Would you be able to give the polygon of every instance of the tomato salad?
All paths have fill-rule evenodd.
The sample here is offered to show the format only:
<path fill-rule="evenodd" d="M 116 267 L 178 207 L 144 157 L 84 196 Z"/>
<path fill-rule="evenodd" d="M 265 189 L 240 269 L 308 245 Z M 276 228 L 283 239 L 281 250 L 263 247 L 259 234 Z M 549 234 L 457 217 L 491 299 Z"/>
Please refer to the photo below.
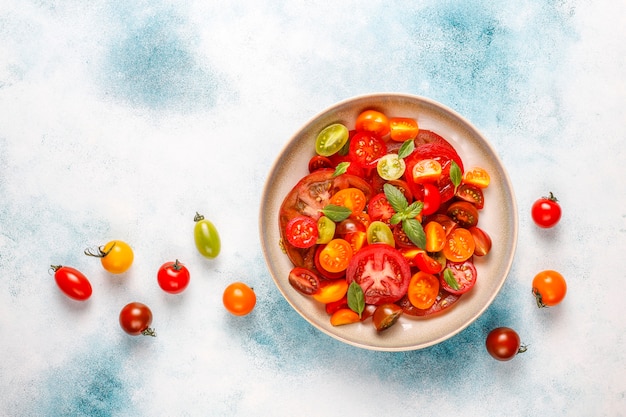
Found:
<path fill-rule="evenodd" d="M 340 123 L 332 124 L 321 131 L 316 139 L 315 154 L 309 161 L 309 173 L 299 181 L 283 200 L 279 213 L 281 244 L 293 265 L 288 277 L 289 283 L 299 292 L 324 305 L 333 326 L 355 323 L 371 317 L 377 330 L 383 330 L 393 325 L 402 314 L 418 317 L 427 317 L 447 310 L 475 285 L 477 277 L 473 257 L 487 255 L 491 248 L 491 238 L 478 226 L 479 214 L 485 203 L 483 189 L 489 185 L 489 174 L 481 166 L 466 170 L 457 151 L 445 138 L 432 131 L 420 129 L 415 119 L 406 117 L 390 117 L 376 110 L 366 110 L 359 115 L 352 130 Z"/>

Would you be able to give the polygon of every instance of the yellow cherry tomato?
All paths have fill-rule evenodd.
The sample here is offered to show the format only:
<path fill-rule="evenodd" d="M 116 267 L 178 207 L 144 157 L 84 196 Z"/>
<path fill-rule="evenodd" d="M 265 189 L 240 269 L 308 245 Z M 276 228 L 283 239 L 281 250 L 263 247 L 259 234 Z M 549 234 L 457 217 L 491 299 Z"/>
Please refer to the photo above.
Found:
<path fill-rule="evenodd" d="M 105 245 L 99 247 L 97 251 L 93 251 L 89 249 L 85 250 L 86 255 L 100 258 L 101 263 L 104 269 L 109 272 L 115 274 L 120 274 L 128 270 L 132 264 L 134 259 L 134 253 L 131 247 L 126 242 L 119 240 L 112 240 Z"/>

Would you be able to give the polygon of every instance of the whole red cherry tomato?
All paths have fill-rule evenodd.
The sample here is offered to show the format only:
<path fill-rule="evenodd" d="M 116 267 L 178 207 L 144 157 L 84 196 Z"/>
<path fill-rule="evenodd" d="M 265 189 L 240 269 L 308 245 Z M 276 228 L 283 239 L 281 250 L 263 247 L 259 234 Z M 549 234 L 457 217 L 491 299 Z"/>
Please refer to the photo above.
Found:
<path fill-rule="evenodd" d="M 153 317 L 150 308 L 144 304 L 137 302 L 132 302 L 123 307 L 120 313 L 119 318 L 120 325 L 125 332 L 133 336 L 142 335 L 155 337 L 156 333 L 155 330 L 149 327 L 151 325 Z"/>
<path fill-rule="evenodd" d="M 525 345 L 521 345 L 519 335 L 513 329 L 506 327 L 500 327 L 492 330 L 488 335 L 486 339 L 486 348 L 489 354 L 494 358 L 500 361 L 506 361 L 510 360 L 518 354 L 524 352 L 528 349 Z"/>
<path fill-rule="evenodd" d="M 160 287 L 165 291 L 172 294 L 177 294 L 183 291 L 188 286 L 190 279 L 190 274 L 187 268 L 177 260 L 174 262 L 165 262 L 159 269 L 157 275 L 157 280 Z"/>
<path fill-rule="evenodd" d="M 561 217 L 561 208 L 556 197 L 550 192 L 548 197 L 542 197 L 535 202 L 531 209 L 531 214 L 534 221 L 539 227 L 546 228 L 551 228 L 557 224 Z"/>
<path fill-rule="evenodd" d="M 58 265 L 51 265 L 51 269 L 54 273 L 55 280 L 58 286 L 64 294 L 73 299 L 81 301 L 87 300 L 92 295 L 92 288 L 90 283 L 86 276 L 76 269 L 70 267 Z"/>

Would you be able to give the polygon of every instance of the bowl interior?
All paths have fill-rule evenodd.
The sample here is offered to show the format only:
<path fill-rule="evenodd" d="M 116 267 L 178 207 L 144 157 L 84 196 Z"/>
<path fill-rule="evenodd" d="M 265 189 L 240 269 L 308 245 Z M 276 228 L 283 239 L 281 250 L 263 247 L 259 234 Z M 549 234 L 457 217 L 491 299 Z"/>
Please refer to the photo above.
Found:
<path fill-rule="evenodd" d="M 427 98 L 403 94 L 374 94 L 354 98 L 341 102 L 318 114 L 290 139 L 276 160 L 267 178 L 260 209 L 260 237 L 265 259 L 270 273 L 277 287 L 292 307 L 317 329 L 345 343 L 372 350 L 395 351 L 422 349 L 448 339 L 467 327 L 487 309 L 503 285 L 511 267 L 517 241 L 517 210 L 510 180 L 499 158 L 487 140 L 464 118 L 452 110 Z M 473 257 L 479 275 L 474 288 L 466 294 L 451 308 L 442 314 L 419 319 L 404 314 L 396 325 L 379 334 L 369 320 L 359 324 L 334 327 L 320 304 L 294 290 L 286 279 L 293 266 L 279 246 L 278 212 L 283 199 L 299 180 L 308 173 L 308 161 L 315 154 L 314 145 L 318 133 L 326 126 L 338 122 L 352 128 L 358 114 L 367 109 L 379 110 L 390 117 L 411 117 L 417 120 L 420 128 L 434 131 L 444 137 L 455 147 L 467 169 L 477 165 L 485 168 L 491 176 L 491 183 L 485 190 L 485 206 L 480 212 L 479 226 L 491 236 L 493 245 L 491 251 L 485 258 Z"/>

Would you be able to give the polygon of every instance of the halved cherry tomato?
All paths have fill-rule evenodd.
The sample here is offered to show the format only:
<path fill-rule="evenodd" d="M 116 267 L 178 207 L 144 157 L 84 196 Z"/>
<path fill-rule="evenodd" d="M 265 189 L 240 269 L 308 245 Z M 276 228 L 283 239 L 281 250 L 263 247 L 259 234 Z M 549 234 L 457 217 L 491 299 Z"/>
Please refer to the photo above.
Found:
<path fill-rule="evenodd" d="M 415 255 L 414 260 L 414 264 L 422 271 L 431 274 L 438 274 L 443 268 L 442 264 L 437 260 L 433 258 L 423 251 L 421 251 Z"/>
<path fill-rule="evenodd" d="M 403 159 L 398 157 L 398 155 L 394 153 L 389 153 L 380 158 L 377 163 L 377 172 L 381 178 L 388 181 L 392 180 L 396 180 L 400 178 L 405 173 L 406 165 Z"/>
<path fill-rule="evenodd" d="M 406 293 L 411 275 L 410 264 L 399 251 L 388 245 L 382 244 L 375 244 L 364 247 L 354 255 L 346 272 L 346 279 L 349 285 L 353 281 L 360 285 L 364 293 L 365 303 L 376 305 L 387 303 L 392 303 L 400 299 Z"/>
<path fill-rule="evenodd" d="M 403 142 L 407 140 L 414 139 L 417 137 L 419 130 L 418 124 L 416 120 L 411 118 L 398 117 L 390 118 L 389 117 L 390 136 L 393 141 Z"/>
<path fill-rule="evenodd" d="M 482 189 L 472 184 L 461 184 L 457 189 L 456 193 L 456 197 L 471 203 L 475 205 L 477 209 L 482 209 L 484 206 L 484 195 Z"/>
<path fill-rule="evenodd" d="M 321 216 L 317 222 L 318 233 L 318 237 L 316 241 L 317 244 L 325 244 L 329 242 L 334 237 L 336 228 L 336 224 L 329 218 L 325 216 Z"/>
<path fill-rule="evenodd" d="M 373 221 L 369 226 L 367 230 L 367 243 L 370 245 L 378 243 L 382 243 L 395 247 L 395 241 L 393 233 L 390 228 L 387 224 L 381 221 Z"/>
<path fill-rule="evenodd" d="M 314 246 L 319 236 L 317 222 L 310 217 L 306 216 L 296 216 L 287 223 L 285 231 L 288 242 L 294 246 L 300 248 L 308 248 Z"/>
<path fill-rule="evenodd" d="M 397 223 L 399 224 L 394 225 L 392 230 L 395 243 L 395 247 L 402 248 L 417 248 L 415 244 L 411 241 L 402 227 L 402 223 Z"/>
<path fill-rule="evenodd" d="M 335 230 L 336 235 L 342 237 L 350 233 L 360 231 L 364 232 L 367 230 L 367 226 L 364 223 L 357 219 L 350 217 L 338 223 Z"/>
<path fill-rule="evenodd" d="M 392 303 L 385 303 L 377 307 L 373 314 L 373 323 L 377 331 L 380 332 L 385 330 L 389 328 L 395 324 L 403 313 L 402 307 Z"/>
<path fill-rule="evenodd" d="M 309 161 L 308 165 L 308 169 L 310 173 L 322 169 L 333 169 L 334 165 L 328 157 L 319 155 L 314 155 Z"/>
<path fill-rule="evenodd" d="M 434 182 L 438 181 L 442 174 L 442 166 L 437 160 L 433 159 L 424 159 L 419 161 L 413 165 L 411 174 L 413 179 L 414 183 L 418 184 L 428 182 Z"/>
<path fill-rule="evenodd" d="M 290 272 L 288 277 L 288 281 L 292 287 L 302 294 L 307 295 L 311 295 L 315 293 L 319 290 L 320 285 L 320 281 L 318 277 L 315 273 L 308 269 L 301 267 L 294 267 Z"/>
<path fill-rule="evenodd" d="M 402 192 L 406 199 L 409 204 L 413 202 L 414 201 L 414 197 L 412 192 L 407 182 L 401 179 L 396 179 L 398 180 L 392 180 L 387 182 L 392 185 Z M 382 188 L 381 191 L 382 193 Z"/>
<path fill-rule="evenodd" d="M 320 253 L 319 258 L 320 266 L 331 273 L 344 271 L 347 267 L 353 255 L 352 247 L 345 239 L 337 238 L 332 240 L 324 247 Z"/>
<path fill-rule="evenodd" d="M 440 288 L 439 280 L 436 276 L 422 271 L 420 271 L 413 275 L 410 281 L 407 293 L 407 295 L 411 304 L 420 309 L 429 309 L 434 303 L 439 293 L 439 286 Z"/>
<path fill-rule="evenodd" d="M 390 129 L 389 118 L 384 114 L 375 110 L 365 110 L 357 116 L 355 124 L 355 130 L 360 131 L 370 132 L 380 137 L 382 137 L 389 133 Z"/>
<path fill-rule="evenodd" d="M 461 295 L 450 293 L 441 288 L 441 283 L 440 285 L 440 291 L 433 305 L 427 309 L 419 309 L 413 306 L 406 295 L 400 299 L 397 303 L 403 310 L 405 314 L 417 317 L 425 317 L 441 313 L 454 305 L 460 299 Z"/>
<path fill-rule="evenodd" d="M 334 302 L 327 303 L 325 307 L 326 312 L 328 315 L 332 315 L 334 313 L 338 310 L 344 308 L 349 308 L 347 300 L 347 296 L 345 296 L 341 298 L 341 299 Z"/>
<path fill-rule="evenodd" d="M 474 226 L 478 223 L 479 216 L 477 208 L 472 204 L 465 201 L 456 201 L 449 206 L 447 210 L 447 215 L 458 224 L 462 227 L 468 228 Z"/>
<path fill-rule="evenodd" d="M 351 160 L 356 164 L 364 168 L 375 168 L 378 160 L 387 153 L 387 148 L 385 142 L 380 137 L 368 132 L 358 132 L 350 141 L 349 155 Z"/>
<path fill-rule="evenodd" d="M 483 256 L 487 255 L 490 251 L 492 246 L 492 242 L 490 236 L 483 230 L 476 226 L 468 228 L 474 239 L 475 247 L 474 254 L 478 256 Z"/>
<path fill-rule="evenodd" d="M 391 217 L 395 214 L 395 211 L 387 199 L 386 195 L 384 193 L 380 193 L 373 196 L 369 201 L 367 205 L 367 211 L 372 221 L 379 221 L 388 222 Z"/>
<path fill-rule="evenodd" d="M 361 212 L 353 212 L 350 216 L 349 218 L 359 222 L 365 226 L 365 230 L 368 227 L 371 222 L 371 220 L 369 214 L 363 211 L 359 211 Z"/>
<path fill-rule="evenodd" d="M 319 258 L 322 250 L 324 249 L 325 245 L 322 244 L 317 246 L 315 253 L 314 261 L 315 269 L 321 277 L 332 280 L 341 278 L 345 277 L 345 271 L 335 272 L 330 272 L 325 270 L 321 265 Z"/>
<path fill-rule="evenodd" d="M 362 231 L 357 231 L 350 233 L 346 234 L 343 238 L 350 244 L 354 253 L 361 249 L 367 242 L 367 233 Z"/>
<path fill-rule="evenodd" d="M 442 225 L 434 221 L 429 221 L 424 228 L 424 230 L 426 237 L 426 245 L 425 249 L 429 252 L 438 252 L 442 250 L 446 242 L 446 234 L 444 229 Z"/>
<path fill-rule="evenodd" d="M 348 142 L 349 136 L 349 130 L 343 125 L 339 123 L 335 123 L 328 126 L 321 131 L 316 138 L 315 148 L 317 155 L 328 156 L 336 153 Z"/>
<path fill-rule="evenodd" d="M 326 304 L 333 302 L 339 301 L 347 294 L 348 286 L 347 282 L 343 279 L 336 279 L 338 280 L 327 281 L 322 283 L 318 291 L 311 296 L 317 301 Z"/>
<path fill-rule="evenodd" d="M 480 167 L 476 167 L 464 172 L 462 182 L 466 184 L 471 184 L 476 186 L 480 188 L 485 188 L 489 185 L 490 181 L 490 177 L 486 170 Z"/>
<path fill-rule="evenodd" d="M 474 254 L 475 244 L 474 239 L 470 231 L 464 228 L 458 227 L 451 232 L 447 237 L 443 250 L 444 255 L 449 261 L 456 262 L 463 262 L 470 258 Z"/>
<path fill-rule="evenodd" d="M 429 183 L 424 183 L 422 189 L 423 187 L 423 203 L 424 205 L 421 214 L 425 216 L 433 214 L 440 208 L 441 202 L 441 196 L 438 187 L 433 184 Z"/>
<path fill-rule="evenodd" d="M 349 308 L 342 308 L 332 313 L 330 320 L 331 325 L 338 326 L 355 323 L 359 322 L 360 320 L 359 314 Z"/>
<path fill-rule="evenodd" d="M 444 229 L 446 236 L 450 234 L 451 231 L 458 227 L 458 224 L 451 219 L 450 217 L 445 214 L 441 213 L 437 213 L 428 217 L 428 221 L 435 221 L 440 224 L 441 224 Z"/>
<path fill-rule="evenodd" d="M 452 286 L 445 278 L 445 271 L 441 274 L 440 283 L 445 290 L 454 294 L 463 294 L 470 290 L 475 285 L 477 277 L 477 272 L 473 262 L 469 261 L 461 262 L 448 262 L 446 266 L 447 270 L 451 271 L 454 280 Z"/>
<path fill-rule="evenodd" d="M 360 212 L 364 210 L 366 203 L 366 199 L 365 195 L 363 191 L 357 188 L 350 187 L 342 190 L 340 190 L 331 197 L 330 202 L 332 204 L 345 207 L 349 209 L 353 212 Z"/>
<path fill-rule="evenodd" d="M 405 159 L 406 169 L 404 178 L 406 179 L 413 193 L 417 194 L 413 188 L 416 185 L 412 177 L 413 168 L 415 164 L 424 159 L 433 159 L 439 162 L 442 168 L 442 173 L 437 183 L 441 196 L 442 203 L 448 201 L 454 196 L 455 188 L 450 178 L 450 172 L 451 162 L 454 161 L 463 173 L 463 164 L 461 159 L 453 147 L 442 139 L 446 143 L 440 142 L 430 142 L 417 146 L 413 152 Z M 422 131 L 420 131 L 419 138 Z"/>
<path fill-rule="evenodd" d="M 401 247 L 398 249 L 399 251 L 407 261 L 411 267 L 417 267 L 417 263 L 415 261 L 416 256 L 420 253 L 424 253 L 424 250 L 417 247 L 418 246 L 413 246 L 411 247 Z"/>

